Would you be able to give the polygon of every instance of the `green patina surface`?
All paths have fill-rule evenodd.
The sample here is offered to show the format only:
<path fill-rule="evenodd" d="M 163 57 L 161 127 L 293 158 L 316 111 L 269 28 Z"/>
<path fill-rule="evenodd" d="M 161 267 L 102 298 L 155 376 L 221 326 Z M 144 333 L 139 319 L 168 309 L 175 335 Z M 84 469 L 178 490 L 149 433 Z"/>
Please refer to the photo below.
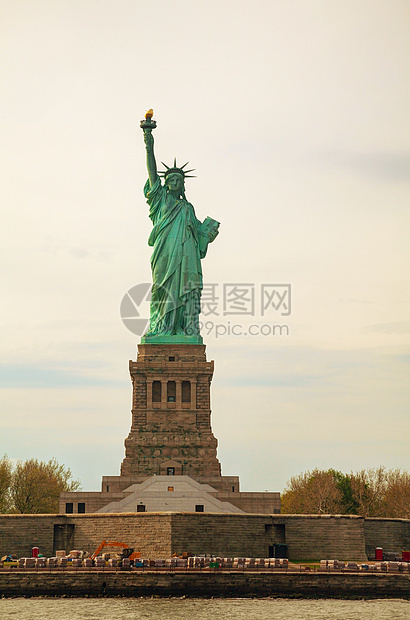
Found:
<path fill-rule="evenodd" d="M 185 334 L 173 335 L 161 334 L 149 335 L 149 331 L 146 335 L 141 338 L 141 343 L 150 344 L 203 344 L 203 339 L 201 335 L 194 336 L 190 336 Z"/>
<path fill-rule="evenodd" d="M 165 166 L 164 183 L 161 183 L 154 154 L 154 139 L 151 131 L 157 126 L 147 113 L 146 120 L 141 122 L 147 154 L 148 179 L 144 188 L 144 193 L 150 208 L 149 216 L 154 225 L 147 244 L 153 247 L 151 262 L 153 282 L 150 307 L 150 323 L 148 331 L 141 339 L 141 343 L 160 344 L 203 344 L 199 325 L 200 301 L 203 285 L 201 261 L 206 255 L 208 246 L 217 236 L 219 223 L 209 217 L 203 222 L 197 219 L 193 205 L 186 200 L 184 181 L 188 171 L 183 171 L 186 165 L 178 167 L 175 159 L 172 167 Z"/>

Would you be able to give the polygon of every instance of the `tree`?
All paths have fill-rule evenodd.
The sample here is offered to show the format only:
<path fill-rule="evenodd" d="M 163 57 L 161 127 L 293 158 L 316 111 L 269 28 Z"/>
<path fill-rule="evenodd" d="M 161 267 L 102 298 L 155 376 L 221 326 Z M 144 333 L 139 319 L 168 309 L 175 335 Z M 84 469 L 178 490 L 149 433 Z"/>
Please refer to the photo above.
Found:
<path fill-rule="evenodd" d="M 12 476 L 12 467 L 7 455 L 4 455 L 0 461 L 0 513 L 4 513 L 9 511 L 10 507 L 10 488 Z"/>
<path fill-rule="evenodd" d="M 338 488 L 341 494 L 341 514 L 358 514 L 359 505 L 354 495 L 351 479 L 350 475 L 343 474 L 342 472 L 331 469 L 329 472 L 332 472 Z"/>
<path fill-rule="evenodd" d="M 282 513 L 305 514 L 339 514 L 342 509 L 342 493 L 338 486 L 333 470 L 324 471 L 316 469 L 293 477 L 288 481 L 287 486 L 281 497 L 282 509 Z"/>
<path fill-rule="evenodd" d="M 361 470 L 356 473 L 351 473 L 349 477 L 352 490 L 352 494 L 357 506 L 357 514 L 366 517 L 381 517 L 386 516 L 385 512 L 384 499 L 387 483 L 386 469 L 381 465 L 380 467 Z"/>
<path fill-rule="evenodd" d="M 80 482 L 72 479 L 71 469 L 59 464 L 54 458 L 46 463 L 33 458 L 24 462 L 19 461 L 13 471 L 10 489 L 12 511 L 19 513 L 57 513 L 59 506 L 59 497 L 61 492 L 74 491 L 80 489 Z"/>
<path fill-rule="evenodd" d="M 358 472 L 347 474 L 331 469 L 326 471 L 317 469 L 303 473 L 290 479 L 282 495 L 282 512 L 300 514 L 356 514 L 365 517 L 404 518 L 410 518 L 410 473 L 399 469 L 387 471 L 385 467 L 381 467 L 364 469 Z"/>
<path fill-rule="evenodd" d="M 392 517 L 410 519 L 410 473 L 406 471 L 401 471 L 400 468 L 389 472 L 388 474 L 387 487 L 385 491 L 384 504 L 385 504 L 384 511 L 388 516 Z"/>
<path fill-rule="evenodd" d="M 356 473 L 352 473 L 350 477 L 353 495 L 358 505 L 358 513 L 365 517 L 377 517 L 410 518 L 410 473 L 399 469 L 387 471 L 385 467 L 381 466 L 377 468 L 362 470 Z"/>

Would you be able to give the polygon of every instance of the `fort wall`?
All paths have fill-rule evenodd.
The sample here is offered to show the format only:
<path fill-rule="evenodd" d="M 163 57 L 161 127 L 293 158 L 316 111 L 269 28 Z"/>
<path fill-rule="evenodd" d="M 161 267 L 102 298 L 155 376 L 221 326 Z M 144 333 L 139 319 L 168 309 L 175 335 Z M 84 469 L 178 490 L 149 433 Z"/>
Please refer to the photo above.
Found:
<path fill-rule="evenodd" d="M 381 547 L 386 551 L 390 551 L 410 550 L 410 520 L 404 519 L 366 518 L 364 521 L 364 528 L 366 544 L 366 550 L 368 554 L 374 552 L 375 547 Z"/>
<path fill-rule="evenodd" d="M 350 559 L 358 561 L 366 561 L 363 519 L 355 516 L 281 515 L 212 515 L 208 514 L 192 515 L 177 513 L 172 515 L 172 545 L 175 552 L 190 551 L 194 553 L 207 553 L 207 549 L 213 549 L 212 553 L 225 557 L 237 556 L 258 557 L 269 557 L 269 550 L 271 546 L 286 544 L 290 560 L 331 558 Z"/>
<path fill-rule="evenodd" d="M 31 556 L 31 547 L 38 546 L 43 555 L 52 556 L 56 549 L 81 549 L 93 552 L 103 539 L 124 542 L 148 558 L 166 558 L 177 552 L 189 551 L 193 554 L 212 554 L 227 557 L 269 557 L 271 546 L 287 544 L 289 560 L 332 559 L 363 561 L 374 558 L 374 550 L 378 545 L 390 550 L 409 549 L 410 535 L 410 521 L 399 519 L 364 519 L 358 516 L 235 514 L 186 513 L 147 513 L 55 515 L 0 515 L 0 556 L 13 552 L 19 557 Z"/>

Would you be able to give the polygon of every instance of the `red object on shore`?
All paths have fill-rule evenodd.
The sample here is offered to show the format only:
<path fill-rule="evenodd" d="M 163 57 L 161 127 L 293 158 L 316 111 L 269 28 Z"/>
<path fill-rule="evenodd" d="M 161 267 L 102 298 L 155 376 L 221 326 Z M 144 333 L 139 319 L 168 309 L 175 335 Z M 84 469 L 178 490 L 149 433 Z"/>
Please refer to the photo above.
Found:
<path fill-rule="evenodd" d="M 39 554 L 39 548 L 37 547 L 33 547 L 32 550 L 32 558 L 38 558 Z"/>
<path fill-rule="evenodd" d="M 375 550 L 375 560 L 382 561 L 383 559 L 383 548 L 379 547 L 378 546 Z"/>
<path fill-rule="evenodd" d="M 410 551 L 402 551 L 402 561 L 405 562 L 410 562 Z"/>

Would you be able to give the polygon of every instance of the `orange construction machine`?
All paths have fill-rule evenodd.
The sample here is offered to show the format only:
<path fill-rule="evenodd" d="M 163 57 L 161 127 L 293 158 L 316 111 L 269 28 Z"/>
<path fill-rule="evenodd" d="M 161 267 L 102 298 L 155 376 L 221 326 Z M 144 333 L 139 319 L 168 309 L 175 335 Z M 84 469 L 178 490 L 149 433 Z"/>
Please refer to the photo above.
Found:
<path fill-rule="evenodd" d="M 104 547 L 120 547 L 124 550 L 121 553 L 122 559 L 127 558 L 131 560 L 137 559 L 141 557 L 141 552 L 136 552 L 131 548 L 129 548 L 127 544 L 122 542 L 114 541 L 109 541 L 103 540 L 91 556 L 91 559 L 95 559 L 97 557 Z"/>

